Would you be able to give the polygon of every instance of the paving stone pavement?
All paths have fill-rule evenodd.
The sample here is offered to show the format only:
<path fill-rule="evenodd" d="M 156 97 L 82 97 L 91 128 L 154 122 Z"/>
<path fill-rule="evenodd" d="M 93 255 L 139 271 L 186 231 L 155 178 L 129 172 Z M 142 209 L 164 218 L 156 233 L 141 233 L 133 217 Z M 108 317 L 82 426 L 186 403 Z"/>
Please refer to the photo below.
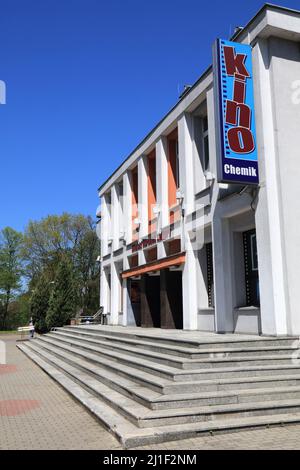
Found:
<path fill-rule="evenodd" d="M 20 351 L 15 346 L 16 336 L 1 335 L 0 339 L 5 341 L 7 349 L 7 362 L 11 367 L 0 367 L 0 421 L 0 449 L 99 449 L 120 450 L 122 445 L 93 417 L 46 374 Z M 136 449 L 159 450 L 205 450 L 238 449 L 300 449 L 300 425 L 291 425 L 282 427 L 234 432 L 196 437 L 190 439 L 140 447 Z"/>
<path fill-rule="evenodd" d="M 77 402 L 70 396 L 44 372 L 21 352 L 16 347 L 16 337 L 3 335 L 0 339 L 5 341 L 7 352 L 7 364 L 16 365 L 17 369 L 0 375 L 0 402 L 6 400 L 15 400 L 17 405 L 21 402 L 22 406 L 25 400 L 38 401 L 37 405 L 22 413 L 8 416 L 2 415 L 0 406 L 0 449 L 121 449 L 119 442 L 105 429 Z"/>

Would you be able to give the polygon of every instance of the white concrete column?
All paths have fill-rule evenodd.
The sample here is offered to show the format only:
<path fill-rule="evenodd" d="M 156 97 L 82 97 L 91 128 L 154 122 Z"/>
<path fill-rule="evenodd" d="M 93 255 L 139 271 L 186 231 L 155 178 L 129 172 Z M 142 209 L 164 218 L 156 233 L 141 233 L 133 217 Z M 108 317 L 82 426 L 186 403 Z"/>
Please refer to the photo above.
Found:
<path fill-rule="evenodd" d="M 183 204 L 186 214 L 193 212 L 195 207 L 194 198 L 195 194 L 194 187 L 194 173 L 193 150 L 193 119 L 191 114 L 185 113 L 178 119 L 178 134 L 179 156 L 179 179 L 180 189 L 184 196 L 184 202 Z"/>
<path fill-rule="evenodd" d="M 166 136 L 162 136 L 156 144 L 156 194 L 157 206 L 159 207 L 159 211 L 157 222 L 157 234 L 161 233 L 163 229 L 169 225 L 169 216 L 168 193 L 168 144 Z M 157 255 L 158 259 L 162 259 L 166 256 L 166 252 L 165 247 L 163 241 L 157 243 Z"/>
<path fill-rule="evenodd" d="M 217 172 L 216 149 L 217 149 L 216 142 L 215 119 L 215 114 L 214 105 L 215 107 L 214 98 L 214 92 L 213 87 L 206 92 L 207 100 L 207 109 L 208 129 L 209 151 L 209 168 L 210 172 L 216 176 Z"/>
<path fill-rule="evenodd" d="M 256 122 L 259 162 L 260 187 L 257 207 L 255 216 L 256 224 L 259 274 L 262 333 L 282 335 L 287 334 L 288 301 L 285 270 L 283 230 L 284 217 L 282 211 L 282 205 L 278 169 L 278 151 L 275 133 L 274 110 L 272 101 L 274 97 L 272 89 L 268 43 L 266 40 L 259 40 L 253 49 L 254 83 L 256 110 Z"/>
<path fill-rule="evenodd" d="M 197 289 L 198 307 L 201 309 L 208 309 L 208 296 L 206 282 L 207 284 L 207 256 L 206 247 L 204 244 L 198 252 L 198 262 L 196 266 L 197 268 Z"/>
<path fill-rule="evenodd" d="M 198 288 L 197 287 L 197 254 L 194 252 L 190 238 L 187 233 L 186 240 L 186 258 L 182 274 L 183 305 L 183 328 L 187 330 L 196 330 L 198 321 L 197 318 L 198 314 L 197 297 Z"/>
<path fill-rule="evenodd" d="M 125 234 L 126 246 L 132 242 L 132 201 L 131 178 L 131 172 L 127 170 L 123 176 L 123 199 L 124 197 L 123 206 L 123 227 Z"/>
<path fill-rule="evenodd" d="M 138 161 L 138 217 L 140 221 L 139 232 L 139 240 L 141 240 L 148 235 L 148 161 L 146 155 L 142 155 Z M 143 250 L 138 250 L 138 264 L 142 265 L 146 263 L 145 255 Z"/>
<path fill-rule="evenodd" d="M 179 168 L 179 182 L 180 190 L 183 195 L 183 207 L 186 215 L 194 211 L 195 206 L 194 199 L 195 194 L 194 189 L 193 133 L 193 119 L 190 113 L 185 113 L 178 119 L 178 134 Z M 182 278 L 183 298 L 183 328 L 189 330 L 196 330 L 198 322 L 198 315 L 197 294 L 198 290 L 197 281 L 197 263 L 198 265 L 197 253 L 193 249 L 192 243 L 190 237 L 182 219 L 182 248 L 186 253 L 186 260 L 184 265 Z"/>
<path fill-rule="evenodd" d="M 141 239 L 146 236 L 147 236 L 148 232 L 148 160 L 146 155 L 144 155 L 139 158 L 138 163 L 138 211 L 140 223 L 139 235 L 139 239 Z"/>
<path fill-rule="evenodd" d="M 157 204 L 160 209 L 159 219 L 159 224 L 160 228 L 166 227 L 169 223 L 168 191 L 168 165 L 167 154 L 168 150 L 167 145 L 167 138 L 163 135 L 156 144 L 156 182 L 157 200 Z"/>
<path fill-rule="evenodd" d="M 123 279 L 122 282 L 122 286 L 123 294 L 122 299 L 123 297 L 123 306 L 122 304 L 123 312 L 123 323 L 122 321 L 123 326 L 127 326 L 128 308 L 128 303 L 130 300 L 128 297 L 128 292 L 127 279 Z"/>
<path fill-rule="evenodd" d="M 110 288 L 111 294 L 111 307 L 110 324 L 115 325 L 119 324 L 118 323 L 119 314 L 120 296 L 120 279 L 119 275 L 118 264 L 112 261 L 111 264 L 111 290 Z"/>
<path fill-rule="evenodd" d="M 107 199 L 106 198 L 104 194 L 101 198 L 101 216 L 102 214 L 101 223 L 101 253 L 102 257 L 107 255 L 109 253 L 108 244 L 108 240 L 110 236 L 110 217 Z"/>
<path fill-rule="evenodd" d="M 111 189 L 111 220 L 112 218 L 111 225 L 112 225 L 111 234 L 113 241 L 112 247 L 113 251 L 117 250 L 119 247 L 119 236 L 120 232 L 119 227 L 120 227 L 119 222 L 119 202 L 118 185 L 114 184 Z"/>
<path fill-rule="evenodd" d="M 233 321 L 233 308 L 232 275 L 232 264 L 231 241 L 230 225 L 228 219 L 223 219 L 217 215 L 213 218 L 212 227 L 213 253 L 214 290 L 215 308 L 215 325 L 216 331 L 220 333 L 225 332 L 231 332 L 234 330 Z"/>
<path fill-rule="evenodd" d="M 110 313 L 110 293 L 108 280 L 107 275 L 104 268 L 101 265 L 100 278 L 100 304 L 104 309 L 104 313 Z"/>

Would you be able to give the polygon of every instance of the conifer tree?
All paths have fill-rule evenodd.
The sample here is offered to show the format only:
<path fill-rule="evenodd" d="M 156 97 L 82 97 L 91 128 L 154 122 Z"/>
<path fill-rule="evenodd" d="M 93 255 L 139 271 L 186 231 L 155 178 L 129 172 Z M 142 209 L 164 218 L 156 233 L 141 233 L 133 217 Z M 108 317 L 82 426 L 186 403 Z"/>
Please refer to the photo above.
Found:
<path fill-rule="evenodd" d="M 30 310 L 33 321 L 36 331 L 40 333 L 44 333 L 48 330 L 46 322 L 46 315 L 48 310 L 51 290 L 51 283 L 44 273 L 42 274 L 39 279 L 36 285 L 31 298 L 30 305 Z"/>
<path fill-rule="evenodd" d="M 67 324 L 71 317 L 75 315 L 76 305 L 76 291 L 72 263 L 67 257 L 63 257 L 58 266 L 52 291 L 50 296 L 49 307 L 46 316 L 46 322 L 48 329 L 58 326 L 63 326 Z"/>

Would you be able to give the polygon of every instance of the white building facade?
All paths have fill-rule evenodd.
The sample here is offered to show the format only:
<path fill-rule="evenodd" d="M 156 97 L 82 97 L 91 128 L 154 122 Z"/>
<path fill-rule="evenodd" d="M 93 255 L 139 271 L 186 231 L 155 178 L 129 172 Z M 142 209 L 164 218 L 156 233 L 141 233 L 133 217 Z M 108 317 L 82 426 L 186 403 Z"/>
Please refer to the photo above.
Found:
<path fill-rule="evenodd" d="M 232 41 L 252 45 L 252 55 L 259 178 L 259 185 L 219 184 L 216 177 L 218 153 L 213 69 L 209 68 L 191 88 L 187 89 L 175 106 L 99 189 L 100 203 L 98 228 L 101 235 L 101 295 L 100 302 L 112 325 L 136 326 L 222 332 L 236 332 L 271 335 L 300 335 L 300 70 L 300 12 L 266 4 L 245 28 L 236 33 Z"/>

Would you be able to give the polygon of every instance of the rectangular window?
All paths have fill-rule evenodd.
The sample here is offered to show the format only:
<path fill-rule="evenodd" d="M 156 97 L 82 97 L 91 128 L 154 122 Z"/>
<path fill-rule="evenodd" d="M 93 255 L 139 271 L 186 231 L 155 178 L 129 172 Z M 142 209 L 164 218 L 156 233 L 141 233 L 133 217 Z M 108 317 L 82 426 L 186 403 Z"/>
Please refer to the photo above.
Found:
<path fill-rule="evenodd" d="M 202 120 L 202 129 L 203 149 L 203 170 L 206 171 L 209 169 L 209 145 L 208 126 L 208 120 L 206 115 Z"/>
<path fill-rule="evenodd" d="M 245 274 L 246 300 L 246 306 L 259 306 L 260 304 L 259 282 L 258 265 L 258 260 L 256 238 L 256 233 L 255 229 L 253 229 L 243 233 L 244 254 Z"/>
<path fill-rule="evenodd" d="M 208 243 L 205 245 L 206 249 L 206 253 L 207 273 L 207 286 L 208 302 L 208 306 L 210 307 L 214 307 L 214 292 L 213 271 L 213 258 L 212 243 Z"/>

